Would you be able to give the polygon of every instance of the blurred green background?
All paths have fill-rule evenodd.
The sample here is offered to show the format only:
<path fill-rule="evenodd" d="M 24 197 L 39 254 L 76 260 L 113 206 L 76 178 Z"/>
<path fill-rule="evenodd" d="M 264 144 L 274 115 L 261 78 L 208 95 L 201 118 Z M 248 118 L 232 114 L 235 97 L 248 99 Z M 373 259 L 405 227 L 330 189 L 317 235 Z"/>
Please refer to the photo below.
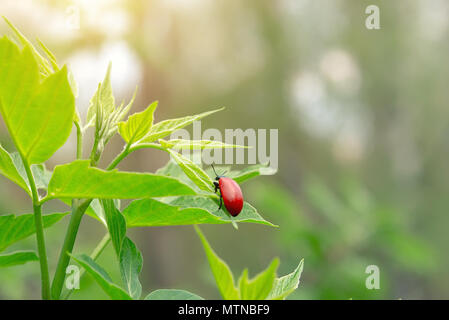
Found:
<path fill-rule="evenodd" d="M 303 257 L 305 265 L 300 286 L 290 299 L 388 299 L 449 298 L 448 216 L 449 96 L 449 2 L 444 0 L 369 1 L 327 0 L 235 0 L 87 1 L 1 0 L 0 14 L 6 16 L 30 39 L 38 37 L 64 62 L 72 68 L 80 88 L 77 106 L 85 117 L 89 100 L 105 73 L 108 61 L 113 62 L 112 81 L 117 100 L 129 99 L 136 85 L 139 89 L 133 111 L 140 111 L 152 101 L 160 100 L 155 121 L 202 112 L 218 106 L 226 106 L 227 110 L 202 121 L 203 128 L 279 128 L 279 172 L 274 176 L 260 177 L 242 186 L 245 196 L 267 220 L 279 225 L 279 229 L 241 223 L 238 232 L 231 225 L 202 227 L 217 252 L 237 274 L 246 266 L 252 275 L 264 269 L 275 255 L 281 258 L 280 275 L 291 272 Z M 130 234 L 145 256 L 142 277 L 144 293 L 160 288 L 186 289 L 209 299 L 220 298 L 200 243 L 191 226 L 133 229 Z M 40 298 L 38 263 L 30 263 L 24 266 L 0 269 L 0 299 Z M 31 212 L 31 206 L 22 190 L 0 177 L 0 214 Z M 119 166 L 122 170 L 154 171 L 168 160 L 167 155 L 152 149 L 134 153 Z M 85 216 L 75 249 L 89 254 L 105 233 L 103 226 Z M 47 232 L 50 264 L 53 271 L 68 218 Z M 86 275 L 73 299 L 107 298 L 96 284 Z M 48 167 L 73 160 L 75 151 L 74 135 L 48 163 Z M 365 29 L 365 8 L 372 4 L 379 5 L 381 30 Z M 365 267 L 376 264 L 380 270 L 380 290 L 368 290 L 365 286 Z M 99 262 L 119 280 L 119 275 L 110 246 Z M 109 146 L 103 165 L 122 149 L 122 141 L 117 136 Z M 0 126 L 0 140 L 7 149 L 12 150 L 3 122 Z M 32 236 L 15 248 L 34 248 L 36 242 Z M 46 211 L 64 210 L 58 202 L 46 206 Z M 3 21 L 0 25 L 0 34 L 10 33 Z"/>

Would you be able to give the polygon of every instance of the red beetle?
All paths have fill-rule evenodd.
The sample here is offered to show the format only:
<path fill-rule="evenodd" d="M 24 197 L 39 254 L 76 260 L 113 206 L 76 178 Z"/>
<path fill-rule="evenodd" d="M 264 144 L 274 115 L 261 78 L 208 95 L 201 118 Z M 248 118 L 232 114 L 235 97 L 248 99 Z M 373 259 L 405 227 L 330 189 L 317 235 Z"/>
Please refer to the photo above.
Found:
<path fill-rule="evenodd" d="M 216 176 L 214 183 L 216 193 L 220 189 L 220 202 L 218 210 L 220 210 L 223 202 L 226 208 L 230 214 L 234 217 L 238 215 L 241 211 L 243 207 L 243 195 L 240 186 L 232 179 L 228 177 L 220 176 L 216 173 L 215 169 L 212 164 L 212 167 Z"/>

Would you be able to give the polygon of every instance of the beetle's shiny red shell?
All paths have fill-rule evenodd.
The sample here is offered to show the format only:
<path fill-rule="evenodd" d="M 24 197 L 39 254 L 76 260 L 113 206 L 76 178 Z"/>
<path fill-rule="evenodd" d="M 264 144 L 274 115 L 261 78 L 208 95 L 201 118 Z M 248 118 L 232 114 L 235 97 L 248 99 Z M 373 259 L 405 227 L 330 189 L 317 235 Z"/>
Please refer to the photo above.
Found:
<path fill-rule="evenodd" d="M 232 216 L 237 216 L 241 211 L 243 207 L 243 195 L 240 187 L 233 179 L 226 177 L 221 177 L 219 180 L 219 186 L 225 207 Z"/>

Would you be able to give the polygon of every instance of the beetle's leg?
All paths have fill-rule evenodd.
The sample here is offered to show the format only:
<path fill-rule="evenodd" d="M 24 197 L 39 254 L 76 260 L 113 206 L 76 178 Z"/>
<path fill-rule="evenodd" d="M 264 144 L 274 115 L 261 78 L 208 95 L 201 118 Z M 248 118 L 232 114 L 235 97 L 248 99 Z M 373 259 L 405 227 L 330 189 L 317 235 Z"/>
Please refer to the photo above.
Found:
<path fill-rule="evenodd" d="M 215 188 L 214 192 L 217 193 L 217 191 L 219 188 L 219 183 L 215 181 L 214 182 L 214 188 Z"/>
<path fill-rule="evenodd" d="M 221 209 L 222 205 L 223 198 L 221 192 L 221 190 L 219 188 L 219 183 L 215 181 L 214 180 L 214 185 L 215 189 L 214 192 L 217 193 L 217 191 L 220 191 L 220 200 L 219 207 L 217 211 L 219 211 Z"/>
<path fill-rule="evenodd" d="M 221 190 L 220 193 L 220 201 L 219 206 L 217 210 L 218 212 L 222 207 L 223 198 L 221 192 Z"/>
<path fill-rule="evenodd" d="M 220 193 L 220 200 L 219 207 L 217 211 L 221 211 L 220 210 L 222 207 L 223 199 Z"/>

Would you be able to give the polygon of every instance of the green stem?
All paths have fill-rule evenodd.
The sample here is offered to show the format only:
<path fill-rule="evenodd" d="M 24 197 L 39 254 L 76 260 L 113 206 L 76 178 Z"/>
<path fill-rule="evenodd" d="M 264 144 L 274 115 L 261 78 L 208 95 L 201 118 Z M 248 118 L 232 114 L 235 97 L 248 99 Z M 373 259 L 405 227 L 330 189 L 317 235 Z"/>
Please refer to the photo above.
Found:
<path fill-rule="evenodd" d="M 72 199 L 72 213 L 68 228 L 58 261 L 57 268 L 52 282 L 51 293 L 53 299 L 59 299 L 65 277 L 65 271 L 70 261 L 70 256 L 67 254 L 72 252 L 78 229 L 84 212 L 90 204 L 91 199 L 84 204 L 79 205 L 79 199 Z M 80 126 L 80 124 L 75 121 L 74 123 L 77 131 L 77 146 L 76 159 L 82 159 L 83 155 L 83 132 Z M 96 141 L 94 147 L 96 150 Z"/>
<path fill-rule="evenodd" d="M 70 255 L 73 249 L 79 227 L 83 215 L 89 206 L 92 200 L 90 199 L 80 203 L 80 200 L 75 200 L 73 201 L 71 217 L 62 248 L 60 253 L 58 262 L 55 274 L 53 280 L 51 290 L 51 294 L 53 299 L 59 299 L 61 294 L 64 282 L 67 267 L 70 261 Z"/>
<path fill-rule="evenodd" d="M 72 211 L 71 218 L 60 254 L 56 271 L 53 280 L 51 291 L 53 299 L 59 299 L 61 295 L 62 290 L 65 277 L 65 272 L 70 260 L 70 255 L 73 249 L 77 234 L 82 217 L 93 199 L 89 199 L 79 205 L 80 200 L 72 201 Z M 112 163 L 108 166 L 107 170 L 111 170 L 130 153 L 130 145 L 128 144 Z M 95 142 L 92 150 L 91 161 L 95 158 L 94 151 L 98 142 Z"/>
<path fill-rule="evenodd" d="M 106 170 L 111 170 L 115 168 L 122 160 L 132 152 L 130 149 L 130 144 L 127 144 L 123 150 L 110 164 L 107 168 Z"/>
<path fill-rule="evenodd" d="M 130 148 L 130 152 L 132 152 L 136 150 L 147 148 L 152 148 L 164 151 L 166 151 L 166 148 L 162 147 L 160 144 L 154 143 L 142 143 L 135 145 Z"/>
<path fill-rule="evenodd" d="M 74 121 L 77 132 L 77 146 L 76 159 L 82 159 L 83 155 L 83 133 L 79 123 L 75 122 Z"/>
<path fill-rule="evenodd" d="M 109 233 L 106 233 L 106 234 L 96 247 L 92 253 L 91 252 L 90 258 L 95 261 L 97 260 L 100 255 L 104 250 L 110 242 L 111 239 Z M 62 299 L 66 300 L 70 297 L 74 290 L 72 289 L 67 291 L 64 295 Z M 80 272 L 80 278 L 84 275 L 85 271 L 84 267 Z"/>
<path fill-rule="evenodd" d="M 96 165 L 98 161 L 98 157 L 99 159 L 97 152 L 98 154 L 98 149 L 99 141 L 98 137 L 95 137 L 95 139 L 91 152 L 90 158 L 90 162 L 91 166 L 96 166 Z"/>
<path fill-rule="evenodd" d="M 50 280 L 48 268 L 47 255 L 46 251 L 44 234 L 43 230 L 42 213 L 42 205 L 34 205 L 34 214 L 36 231 L 36 235 L 38 250 L 40 264 L 41 274 L 42 299 L 47 300 L 51 299 L 50 294 Z"/>
<path fill-rule="evenodd" d="M 38 251 L 41 273 L 41 283 L 42 299 L 47 300 L 51 299 L 50 292 L 50 279 L 49 275 L 47 257 L 44 234 L 43 228 L 42 213 L 42 205 L 39 201 L 39 197 L 37 189 L 33 175 L 30 166 L 24 158 L 22 158 L 32 193 L 33 207 L 35 222 L 36 236 Z"/>
<path fill-rule="evenodd" d="M 52 282 L 51 292 L 53 299 L 59 299 L 61 295 L 62 290 L 65 277 L 65 271 L 70 261 L 70 255 L 72 252 L 81 220 L 84 213 L 87 209 L 93 199 L 89 199 L 80 204 L 77 200 L 72 201 L 72 214 L 62 249 L 60 254 L 56 271 Z M 106 170 L 112 170 L 128 155 L 135 150 L 143 148 L 154 148 L 164 150 L 161 146 L 157 144 L 150 143 L 133 147 L 128 143 L 123 150 L 111 163 Z M 91 154 L 91 165 L 96 165 L 96 152 L 98 145 L 98 140 L 96 137 Z M 96 256 L 100 255 L 104 248 L 94 252 Z M 106 246 L 109 240 L 105 241 L 104 246 Z M 100 244 L 100 249 L 103 244 L 103 240 Z"/>
<path fill-rule="evenodd" d="M 134 151 L 141 149 L 148 148 L 152 148 L 165 151 L 167 150 L 158 144 L 154 143 L 141 143 L 143 144 L 138 144 L 134 146 L 132 146 L 129 144 L 126 145 L 124 149 L 111 163 L 107 168 L 107 170 L 111 170 L 115 168 L 119 163 L 131 153 Z"/>
<path fill-rule="evenodd" d="M 102 240 L 100 242 L 97 246 L 92 253 L 90 257 L 95 261 L 100 255 L 104 250 L 109 243 L 111 239 L 109 233 L 106 233 Z M 83 271 L 85 271 L 84 269 Z"/>

